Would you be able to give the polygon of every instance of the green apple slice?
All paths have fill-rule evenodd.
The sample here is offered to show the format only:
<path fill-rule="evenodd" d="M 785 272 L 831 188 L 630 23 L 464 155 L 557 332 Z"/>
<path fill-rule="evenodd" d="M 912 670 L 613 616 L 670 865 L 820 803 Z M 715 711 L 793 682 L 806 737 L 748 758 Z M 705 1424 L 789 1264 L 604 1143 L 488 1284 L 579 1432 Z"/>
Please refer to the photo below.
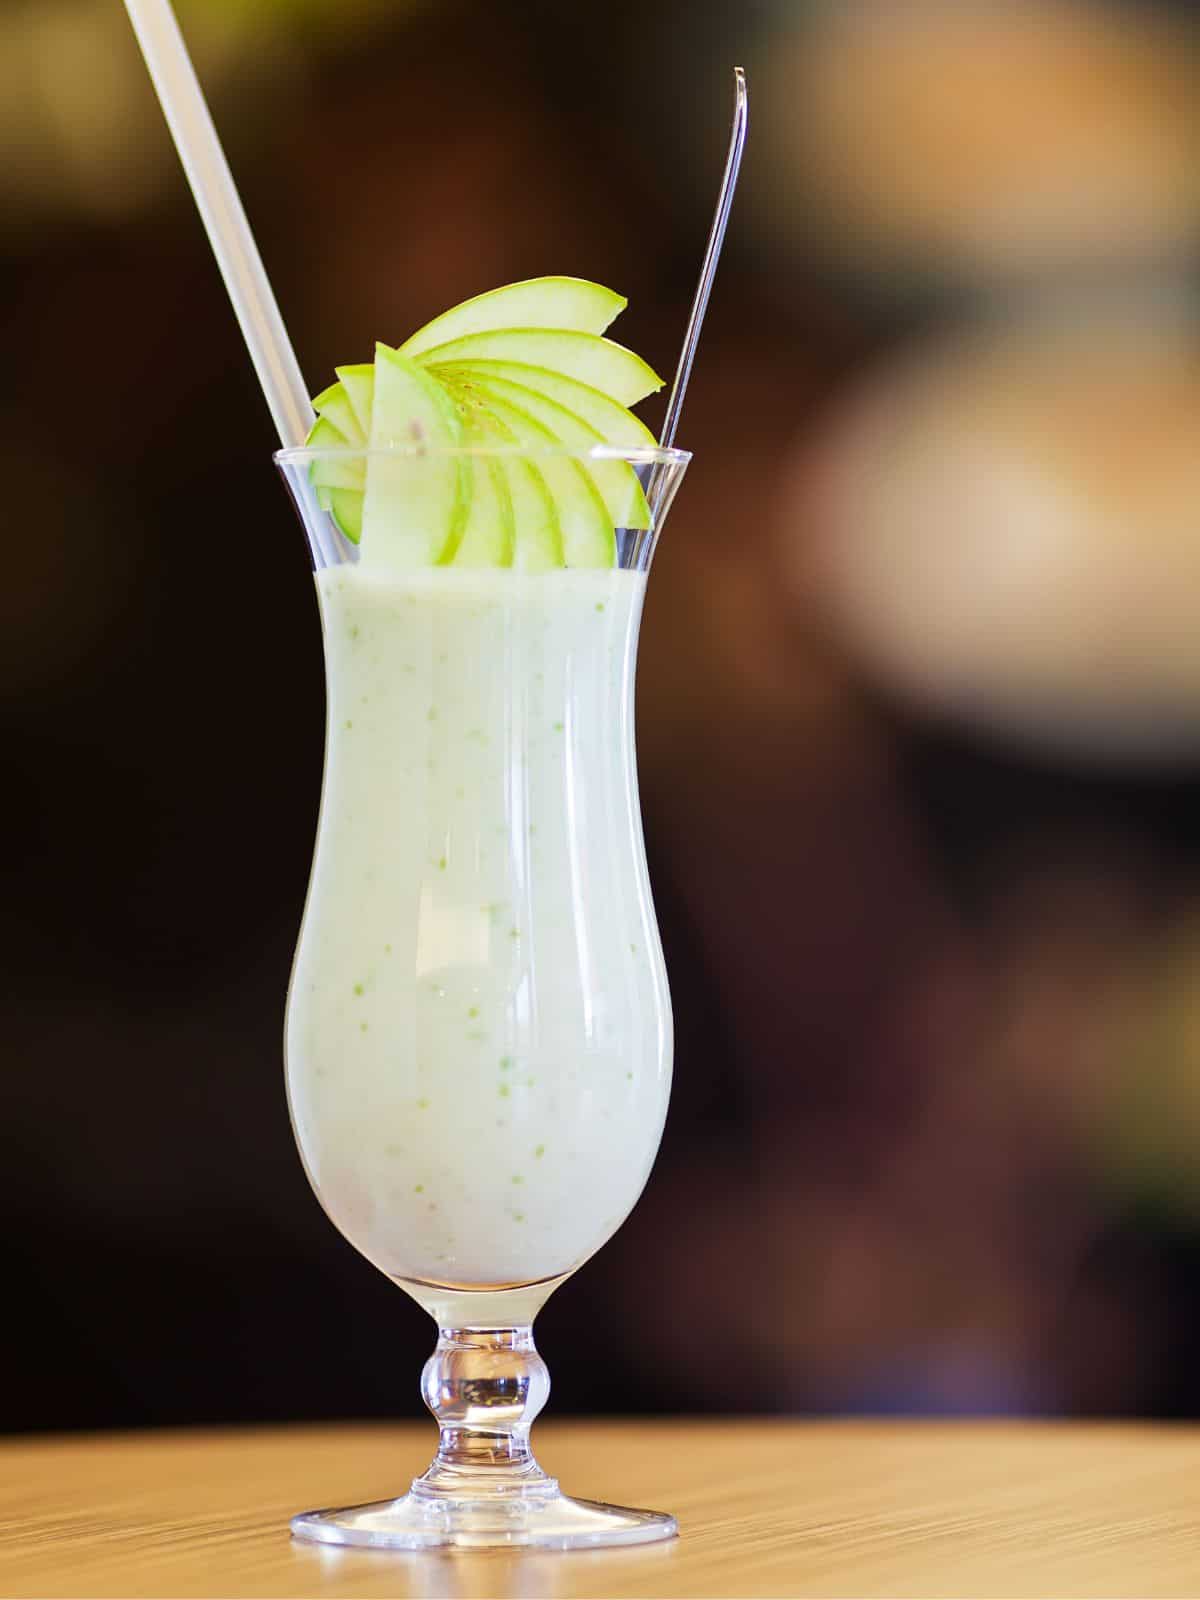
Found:
<path fill-rule="evenodd" d="M 558 403 L 595 430 L 607 444 L 620 448 L 654 447 L 657 441 L 651 431 L 638 417 L 604 393 L 565 375 L 546 368 L 511 362 L 487 360 L 462 362 L 456 371 L 476 375 L 482 379 L 498 378 L 523 390 L 530 390 Z"/>
<path fill-rule="evenodd" d="M 439 366 L 491 359 L 547 367 L 596 388 L 625 407 L 636 403 L 662 387 L 663 381 L 640 357 L 617 343 L 592 334 L 559 329 L 507 328 L 465 336 L 433 347 L 418 357 L 422 366 L 436 371 Z"/>
<path fill-rule="evenodd" d="M 362 490 L 342 489 L 325 490 L 330 500 L 327 508 L 341 532 L 353 543 L 358 544 L 361 539 L 365 495 Z"/>
<path fill-rule="evenodd" d="M 603 500 L 587 472 L 572 457 L 549 454 L 539 458 L 538 468 L 553 499 L 561 531 L 563 565 L 574 568 L 606 568 L 616 566 L 616 543 L 614 526 L 609 517 Z M 553 450 L 553 441 L 547 436 L 545 443 Z"/>
<path fill-rule="evenodd" d="M 363 491 L 356 489 L 332 488 L 319 484 L 315 489 L 315 495 L 320 508 L 332 516 L 340 532 L 353 543 L 358 543 L 361 537 L 362 513 L 364 498 Z"/>
<path fill-rule="evenodd" d="M 537 445 L 536 439 L 524 437 L 512 419 L 538 423 L 568 450 L 584 452 L 607 443 L 601 434 L 565 407 L 543 395 L 500 378 L 482 378 L 475 372 L 455 371 L 452 378 L 456 386 L 513 428 L 517 443 Z M 616 528 L 647 529 L 652 526 L 652 517 L 641 486 L 632 468 L 625 462 L 610 459 L 582 462 L 605 502 L 610 519 Z M 496 401 L 511 410 L 496 411 Z"/>
<path fill-rule="evenodd" d="M 373 363 L 335 367 L 336 374 L 357 422 L 360 435 L 365 442 L 370 437 L 373 407 L 375 370 Z"/>
<path fill-rule="evenodd" d="M 569 455 L 555 453 L 560 448 L 550 431 L 529 418 L 511 414 L 511 409 L 498 402 L 489 407 L 489 416 L 504 427 L 522 446 L 546 451 L 535 463 L 555 506 L 561 537 L 560 564 L 570 567 L 612 567 L 616 561 L 615 531 L 603 499 L 588 471 Z M 464 403 L 471 406 L 470 397 L 462 395 Z"/>
<path fill-rule="evenodd" d="M 508 361 L 473 360 L 456 363 L 456 373 L 473 373 L 482 378 L 498 378 L 545 396 L 563 406 L 592 428 L 611 446 L 628 448 L 653 447 L 656 441 L 650 429 L 633 413 L 604 393 L 563 374 L 546 368 Z M 374 394 L 374 366 L 336 368 L 359 425 L 364 440 L 369 437 Z M 338 428 L 346 437 L 347 448 L 357 440 L 345 428 Z M 333 394 L 338 386 L 334 385 L 325 395 Z"/>
<path fill-rule="evenodd" d="M 343 383 L 339 381 L 311 400 L 313 407 L 320 417 L 338 429 L 350 447 L 365 447 L 367 433 L 361 426 Z"/>
<path fill-rule="evenodd" d="M 364 464 L 349 457 L 335 462 L 324 460 L 315 462 L 310 472 L 319 504 L 334 520 L 342 534 L 356 544 L 361 536 L 364 474 Z M 337 382 L 312 401 L 320 419 L 310 432 L 307 443 L 312 448 L 365 448 L 366 438 L 342 382 Z M 355 487 L 336 486 L 330 482 L 331 476 L 356 479 Z M 342 437 L 340 441 L 334 440 L 333 429 Z"/>
<path fill-rule="evenodd" d="M 527 573 L 547 571 L 565 565 L 562 528 L 555 501 L 543 474 L 533 463 L 522 457 L 500 462 L 507 479 L 512 503 L 515 531 L 514 568 Z"/>
<path fill-rule="evenodd" d="M 347 436 L 334 422 L 322 416 L 318 416 L 311 427 L 305 443 L 305 448 L 317 448 L 346 451 L 354 448 Z"/>
<path fill-rule="evenodd" d="M 414 357 L 444 343 L 466 336 L 498 329 L 517 328 L 558 328 L 601 335 L 627 305 L 626 298 L 599 284 L 571 277 L 541 277 L 504 286 L 463 302 L 425 325 L 400 346 L 402 353 Z"/>
<path fill-rule="evenodd" d="M 514 538 L 512 565 L 521 572 L 542 572 L 562 567 L 564 563 L 562 531 L 554 499 L 542 473 L 533 463 L 520 456 L 501 454 L 495 459 L 506 481 L 512 507 Z M 465 397 L 459 396 L 476 439 L 480 442 L 511 448 L 518 445 L 515 435 L 491 413 L 471 406 Z"/>
<path fill-rule="evenodd" d="M 610 528 L 650 525 L 651 520 L 639 484 L 626 464 L 612 461 L 600 462 L 572 460 L 566 456 L 576 475 L 585 480 L 593 493 L 588 500 L 597 496 L 604 508 L 606 525 Z M 558 447 L 568 451 L 590 448 L 599 441 L 587 431 L 580 439 L 572 440 L 529 411 L 512 404 L 505 398 L 478 388 L 479 403 L 510 429 L 517 443 L 524 448 L 537 450 Z M 595 558 L 567 561 L 569 565 L 596 564 Z"/>
<path fill-rule="evenodd" d="M 457 370 L 488 382 L 499 380 L 511 387 L 514 403 L 525 403 L 516 399 L 518 389 L 525 395 L 530 392 L 556 403 L 595 431 L 605 443 L 614 447 L 634 449 L 657 446 L 655 436 L 639 417 L 601 391 L 559 372 L 515 362 L 483 360 L 461 363 Z"/>
<path fill-rule="evenodd" d="M 310 479 L 317 488 L 339 488 L 363 490 L 366 482 L 365 464 L 361 455 L 325 456 L 314 462 L 310 469 Z M 340 430 L 324 416 L 319 416 L 306 440 L 306 447 L 313 450 L 343 452 L 354 450 L 354 446 Z"/>
<path fill-rule="evenodd" d="M 440 557 L 441 564 L 463 567 L 506 567 L 512 565 L 515 545 L 515 518 L 509 484 L 498 457 L 479 455 L 466 460 L 471 479 L 471 492 L 468 512 L 457 534 Z M 487 446 L 495 442 L 487 419 L 475 412 L 466 417 L 463 429 L 464 444 Z"/>
<path fill-rule="evenodd" d="M 514 510 L 506 476 L 497 460 L 482 456 L 471 462 L 471 493 L 467 517 L 457 537 L 440 557 L 440 564 L 476 568 L 509 567 L 513 562 L 515 539 Z"/>
<path fill-rule="evenodd" d="M 390 571 L 408 571 L 436 563 L 459 544 L 470 507 L 471 486 L 465 458 L 433 453 L 458 447 L 463 443 L 463 419 L 444 388 L 407 357 L 381 344 L 376 347 L 374 395 L 362 528 L 362 562 Z"/>

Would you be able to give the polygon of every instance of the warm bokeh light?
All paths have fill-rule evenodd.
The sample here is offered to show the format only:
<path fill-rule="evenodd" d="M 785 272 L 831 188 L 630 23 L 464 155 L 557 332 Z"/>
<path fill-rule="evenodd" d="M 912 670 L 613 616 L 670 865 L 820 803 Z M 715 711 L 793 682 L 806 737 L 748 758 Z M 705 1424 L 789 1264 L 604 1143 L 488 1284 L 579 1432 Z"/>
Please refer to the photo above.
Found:
<path fill-rule="evenodd" d="M 0 234 L 30 240 L 39 228 L 77 215 L 115 224 L 159 198 L 177 182 L 177 165 L 122 6 L 107 0 L 12 0 L 0 15 Z M 295 92 L 321 55 L 353 49 L 364 36 L 420 10 L 429 0 L 338 0 L 334 26 L 327 0 L 182 0 L 177 11 L 197 67 L 232 150 L 242 149 L 253 136 L 259 116 L 253 98 L 265 93 L 272 104 Z"/>
<path fill-rule="evenodd" d="M 762 70 L 767 103 L 762 133 L 772 153 L 757 190 L 765 230 L 777 247 L 828 250 L 853 270 L 870 274 L 894 270 L 998 272 L 1151 257 L 1194 242 L 1200 232 L 1200 57 L 1193 32 L 1152 8 L 999 0 L 850 0 L 843 4 L 795 10 L 796 24 L 764 52 Z"/>
<path fill-rule="evenodd" d="M 1136 756 L 1190 755 L 1200 748 L 1200 652 L 1195 615 L 1200 589 L 1200 450 L 1200 328 L 1188 303 L 1087 308 L 1078 295 L 998 330 L 918 351 L 894 369 L 873 375 L 804 452 L 796 476 L 797 579 L 801 587 L 819 592 L 856 650 L 889 683 L 927 703 L 998 724 L 1059 749 Z"/>

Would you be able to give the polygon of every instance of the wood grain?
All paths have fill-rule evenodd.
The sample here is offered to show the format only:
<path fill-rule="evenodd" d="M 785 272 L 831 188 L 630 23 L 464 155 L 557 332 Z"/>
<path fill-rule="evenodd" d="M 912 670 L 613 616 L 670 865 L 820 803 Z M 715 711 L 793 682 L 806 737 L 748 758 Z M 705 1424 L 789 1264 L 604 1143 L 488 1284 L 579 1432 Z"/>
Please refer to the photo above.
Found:
<path fill-rule="evenodd" d="M 682 1537 L 672 1544 L 630 1551 L 569 1554 L 440 1556 L 328 1551 L 290 1541 L 286 1518 L 297 1509 L 377 1498 L 402 1490 L 429 1458 L 432 1431 L 420 1425 L 325 1427 L 0 1441 L 0 1593 L 6 1596 L 498 1596 L 543 1597 L 878 1596 L 1195 1597 L 1200 1595 L 1200 1429 L 1117 1425 L 673 1422 L 546 1424 L 537 1429 L 540 1457 L 573 1493 L 673 1510 L 680 1517 Z"/>

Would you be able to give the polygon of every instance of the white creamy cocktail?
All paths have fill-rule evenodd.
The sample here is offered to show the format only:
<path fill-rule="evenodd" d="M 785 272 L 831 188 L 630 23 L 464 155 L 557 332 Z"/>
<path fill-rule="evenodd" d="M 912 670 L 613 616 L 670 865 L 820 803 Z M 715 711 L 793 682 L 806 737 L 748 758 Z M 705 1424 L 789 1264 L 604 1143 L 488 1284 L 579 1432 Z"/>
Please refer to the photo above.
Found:
<path fill-rule="evenodd" d="M 292 981 L 287 1024 L 288 1085 L 295 1132 L 310 1177 L 331 1219 L 379 1268 L 399 1279 L 483 1289 L 552 1278 L 570 1271 L 610 1236 L 639 1196 L 659 1142 L 668 1100 L 672 1048 L 668 993 L 645 867 L 633 750 L 633 667 L 645 576 L 621 569 L 540 572 L 436 569 L 390 577 L 347 563 L 318 573 L 328 676 L 327 770 L 313 877 Z"/>

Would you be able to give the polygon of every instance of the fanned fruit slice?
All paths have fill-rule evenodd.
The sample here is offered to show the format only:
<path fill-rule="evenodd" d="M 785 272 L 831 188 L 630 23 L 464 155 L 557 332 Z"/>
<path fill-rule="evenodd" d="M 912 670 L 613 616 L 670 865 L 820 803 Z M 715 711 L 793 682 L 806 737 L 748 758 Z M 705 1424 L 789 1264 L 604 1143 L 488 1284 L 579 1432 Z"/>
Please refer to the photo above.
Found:
<path fill-rule="evenodd" d="M 319 503 L 332 516 L 343 534 L 353 542 L 358 542 L 361 536 L 366 467 L 360 458 L 331 456 L 314 463 L 311 476 Z M 309 448 L 352 451 L 366 449 L 366 438 L 343 383 L 339 381 L 312 401 L 319 417 L 308 437 Z"/>
<path fill-rule="evenodd" d="M 512 564 L 516 570 L 527 572 L 547 571 L 564 566 L 562 528 L 555 500 L 540 467 L 519 454 L 499 454 L 494 461 L 506 481 L 512 507 L 514 540 Z M 472 406 L 466 399 L 458 398 L 469 431 L 473 430 L 479 442 L 514 450 L 519 447 L 515 435 L 491 413 Z"/>
<path fill-rule="evenodd" d="M 307 447 L 315 450 L 335 452 L 316 461 L 310 471 L 310 477 L 317 487 L 357 489 L 360 493 L 365 487 L 365 467 L 361 458 L 343 453 L 364 448 L 363 442 L 353 442 L 326 418 L 319 416 L 308 436 Z"/>
<path fill-rule="evenodd" d="M 627 306 L 626 298 L 594 282 L 568 277 L 543 277 L 507 285 L 470 299 L 433 319 L 400 346 L 402 354 L 414 357 L 451 340 L 488 331 L 520 327 L 569 329 L 600 335 Z"/>
<path fill-rule="evenodd" d="M 464 456 L 463 465 L 469 484 L 469 500 L 466 515 L 458 532 L 440 556 L 440 563 L 460 567 L 508 567 L 513 564 L 515 541 L 515 518 L 508 478 L 497 455 Z M 463 444 L 486 450 L 501 442 L 484 416 L 468 413 L 462 425 Z"/>
<path fill-rule="evenodd" d="M 587 452 L 606 443 L 603 435 L 568 409 L 536 391 L 496 377 L 482 377 L 473 370 L 445 368 L 445 377 L 459 392 L 501 419 L 513 430 L 518 443 L 537 449 L 538 437 L 521 431 L 520 423 L 534 422 L 568 451 Z M 653 522 L 641 485 L 631 466 L 620 460 L 587 461 L 585 468 L 600 493 L 615 528 L 649 529 Z"/>
<path fill-rule="evenodd" d="M 640 418 L 603 392 L 556 371 L 524 363 L 489 360 L 472 360 L 457 364 L 456 371 L 476 374 L 481 378 L 499 378 L 541 394 L 563 406 L 595 430 L 607 444 L 620 448 L 655 447 L 656 439 Z"/>
<path fill-rule="evenodd" d="M 335 371 L 357 423 L 359 433 L 365 441 L 370 435 L 372 416 L 375 374 L 374 363 L 337 367 Z M 319 409 L 314 400 L 314 409 Z"/>
<path fill-rule="evenodd" d="M 417 331 L 399 351 L 378 344 L 374 364 L 337 367 L 338 381 L 313 401 L 318 417 L 307 442 L 312 450 L 327 451 L 310 469 L 318 499 L 348 538 L 362 542 L 362 561 L 395 571 L 440 564 L 508 567 L 533 573 L 560 566 L 613 566 L 616 558 L 615 529 L 651 527 L 651 514 L 636 474 L 626 462 L 576 460 L 599 443 L 627 449 L 654 443 L 652 435 L 626 408 L 662 387 L 662 381 L 639 356 L 601 335 L 626 304 L 616 292 L 581 279 L 544 277 L 506 286 L 457 306 Z M 524 456 L 453 454 L 470 444 L 511 446 L 544 452 L 535 463 Z"/>
<path fill-rule="evenodd" d="M 350 445 L 365 444 L 366 432 L 359 420 L 343 381 L 339 381 L 314 398 L 312 404 L 319 417 L 336 429 Z"/>
<path fill-rule="evenodd" d="M 342 533 L 353 543 L 358 544 L 361 539 L 363 515 L 364 495 L 363 490 L 318 487 L 316 491 L 318 502 L 333 518 Z"/>
<path fill-rule="evenodd" d="M 363 551 L 372 564 L 401 572 L 435 564 L 460 542 L 470 507 L 471 489 L 467 458 L 446 453 L 463 445 L 463 421 L 445 389 L 408 358 L 380 344 L 376 351 L 374 399 L 369 447 L 373 453 L 366 483 L 362 530 Z M 427 447 L 427 454 L 411 454 L 414 442 Z M 406 447 L 403 453 L 390 454 L 398 445 Z"/>
<path fill-rule="evenodd" d="M 511 327 L 468 335 L 431 348 L 417 358 L 422 366 L 433 369 L 445 365 L 484 359 L 517 361 L 558 371 L 601 390 L 625 407 L 637 403 L 662 387 L 662 380 L 640 357 L 615 342 L 590 333 L 559 329 Z"/>
<path fill-rule="evenodd" d="M 558 441 L 539 423 L 497 400 L 487 406 L 487 416 L 500 423 L 518 446 L 548 452 L 538 457 L 537 468 L 554 502 L 561 537 L 562 563 L 569 567 L 601 567 L 616 564 L 615 525 L 589 471 L 569 454 L 554 454 Z M 462 393 L 463 403 L 472 410 L 477 404 L 474 398 Z"/>
<path fill-rule="evenodd" d="M 514 568 L 524 572 L 541 572 L 565 566 L 562 526 L 556 502 L 541 468 L 525 458 L 516 457 L 500 462 L 508 479 L 513 508 L 515 532 Z"/>

